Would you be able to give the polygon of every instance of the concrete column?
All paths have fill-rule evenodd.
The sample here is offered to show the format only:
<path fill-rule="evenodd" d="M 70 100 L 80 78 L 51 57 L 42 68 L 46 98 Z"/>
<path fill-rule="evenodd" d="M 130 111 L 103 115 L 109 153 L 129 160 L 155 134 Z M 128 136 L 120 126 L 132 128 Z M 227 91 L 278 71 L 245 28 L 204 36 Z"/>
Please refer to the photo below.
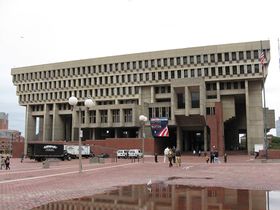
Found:
<path fill-rule="evenodd" d="M 253 152 L 254 150 L 254 144 L 264 144 L 264 118 L 263 114 L 262 97 L 262 83 L 259 81 L 246 81 L 245 83 L 246 99 L 246 111 L 247 133 L 247 141 L 248 153 Z"/>
<path fill-rule="evenodd" d="M 44 105 L 44 109 L 43 126 L 43 142 L 47 141 L 51 141 L 51 121 L 49 111 L 50 111 L 49 109 L 49 105 L 45 104 Z"/>
<path fill-rule="evenodd" d="M 108 126 L 111 127 L 112 127 L 112 121 L 113 123 L 112 114 L 112 110 L 110 109 L 106 110 L 108 111 Z"/>
<path fill-rule="evenodd" d="M 85 126 L 87 126 L 88 128 L 89 124 L 89 108 L 86 107 L 85 110 L 84 114 L 85 112 L 85 124 L 84 122 Z"/>
<path fill-rule="evenodd" d="M 182 134 L 181 129 L 178 125 L 176 129 L 176 135 L 177 133 L 176 137 L 177 135 L 176 143 L 176 147 L 180 150 L 182 151 Z"/>
<path fill-rule="evenodd" d="M 206 99 L 206 90 L 204 81 L 203 83 L 201 83 L 199 87 L 200 103 L 200 114 L 201 116 L 205 116 L 206 114 L 206 107 L 205 103 Z"/>
<path fill-rule="evenodd" d="M 124 113 L 123 109 L 120 109 L 120 125 L 123 126 L 124 126 Z"/>
<path fill-rule="evenodd" d="M 171 87 L 171 120 L 174 124 L 175 120 L 175 108 L 177 107 L 176 104 L 177 102 L 175 101 L 176 99 L 175 93 L 176 94 L 173 87 Z"/>
<path fill-rule="evenodd" d="M 26 156 L 27 152 L 27 146 L 28 142 L 33 141 L 35 139 L 36 125 L 36 118 L 32 116 L 32 109 L 30 105 L 27 105 L 26 108 L 25 125 L 25 135 L 26 137 L 24 143 L 24 153 Z"/>
<path fill-rule="evenodd" d="M 44 120 L 42 116 L 40 116 L 39 119 L 39 133 L 38 134 L 39 140 L 43 140 L 43 134 L 44 126 L 43 128 L 44 122 Z"/>
<path fill-rule="evenodd" d="M 154 103 L 155 101 L 155 97 L 154 86 L 152 86 L 150 87 L 151 93 L 151 103 Z"/>
<path fill-rule="evenodd" d="M 208 145 L 207 144 L 207 126 L 204 126 L 204 152 L 207 152 Z"/>
<path fill-rule="evenodd" d="M 220 101 L 221 100 L 220 95 L 220 83 L 218 82 L 216 82 L 217 96 L 217 101 Z"/>
<path fill-rule="evenodd" d="M 77 135 L 75 135 L 75 128 L 77 128 L 78 124 L 78 117 L 81 117 L 78 115 L 78 111 L 74 110 L 73 109 L 72 116 L 72 128 L 71 141 L 74 141 L 75 139 L 78 140 L 79 134 Z"/>
<path fill-rule="evenodd" d="M 189 116 L 190 105 L 189 100 L 190 102 L 190 97 L 189 99 L 190 95 L 188 86 L 185 86 L 185 116 Z"/>
<path fill-rule="evenodd" d="M 52 134 L 52 141 L 63 140 L 65 140 L 64 134 L 63 130 L 64 131 L 63 121 L 62 121 L 61 117 L 58 112 L 59 111 L 58 106 L 58 104 L 53 104 L 53 117 Z"/>

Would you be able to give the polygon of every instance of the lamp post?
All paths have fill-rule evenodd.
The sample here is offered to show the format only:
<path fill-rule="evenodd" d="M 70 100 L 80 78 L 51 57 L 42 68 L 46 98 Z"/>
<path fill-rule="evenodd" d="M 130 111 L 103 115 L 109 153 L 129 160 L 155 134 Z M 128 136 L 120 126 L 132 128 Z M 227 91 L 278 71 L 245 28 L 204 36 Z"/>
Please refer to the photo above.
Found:
<path fill-rule="evenodd" d="M 81 149 L 82 151 L 81 144 L 81 139 L 82 135 L 81 126 L 81 107 L 78 107 L 79 113 L 78 119 L 78 123 L 79 129 L 78 128 L 79 140 L 78 138 L 79 142 L 79 171 L 81 174 L 82 170 L 82 162 Z M 72 107 L 73 105 L 73 112 L 74 110 L 74 106 L 75 108 L 78 102 L 78 99 L 73 95 L 69 98 L 68 102 Z M 92 106 L 93 106 L 93 102 L 92 99 L 89 98 L 84 101 L 84 105 L 88 108 Z"/>
<path fill-rule="evenodd" d="M 146 121 L 147 123 L 148 119 L 145 115 L 141 115 L 139 116 L 139 120 L 141 123 L 142 137 L 142 146 L 143 160 L 144 163 L 144 147 L 145 145 L 144 138 L 145 140 L 144 135 L 144 125 Z"/>

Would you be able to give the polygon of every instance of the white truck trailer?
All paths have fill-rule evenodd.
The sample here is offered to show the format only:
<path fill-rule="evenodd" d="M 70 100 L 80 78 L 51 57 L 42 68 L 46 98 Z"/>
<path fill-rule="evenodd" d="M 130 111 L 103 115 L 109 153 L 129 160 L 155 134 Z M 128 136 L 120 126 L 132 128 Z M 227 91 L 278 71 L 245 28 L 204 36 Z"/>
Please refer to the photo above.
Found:
<path fill-rule="evenodd" d="M 64 150 L 66 150 L 70 157 L 74 159 L 79 157 L 79 145 L 64 145 Z M 92 157 L 94 156 L 90 149 L 90 146 L 88 145 L 82 145 L 81 148 L 81 153 L 82 157 L 83 157 L 87 158 Z"/>

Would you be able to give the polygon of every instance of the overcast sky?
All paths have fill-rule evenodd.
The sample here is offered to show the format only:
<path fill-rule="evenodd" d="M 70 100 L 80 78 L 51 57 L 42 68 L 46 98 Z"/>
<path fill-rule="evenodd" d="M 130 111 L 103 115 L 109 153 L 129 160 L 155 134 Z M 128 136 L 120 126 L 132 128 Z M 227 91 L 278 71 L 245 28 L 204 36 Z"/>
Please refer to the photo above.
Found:
<path fill-rule="evenodd" d="M 278 47 L 277 40 L 280 35 L 280 15 L 278 1 L 274 0 L 235 0 L 231 1 L 219 0 L 133 0 L 20 0 L 0 0 L 0 68 L 1 72 L 0 83 L 0 112 L 5 112 L 9 114 L 9 128 L 19 130 L 24 134 L 24 123 L 25 109 L 19 106 L 15 88 L 12 83 L 11 68 L 56 62 L 140 52 L 171 49 L 218 44 L 264 40 L 269 39 L 271 43 L 271 61 L 269 67 L 269 73 L 266 83 L 266 104 L 271 109 L 275 109 L 276 119 L 280 116 L 280 99 L 279 94 L 280 80 L 280 73 L 278 63 Z"/>

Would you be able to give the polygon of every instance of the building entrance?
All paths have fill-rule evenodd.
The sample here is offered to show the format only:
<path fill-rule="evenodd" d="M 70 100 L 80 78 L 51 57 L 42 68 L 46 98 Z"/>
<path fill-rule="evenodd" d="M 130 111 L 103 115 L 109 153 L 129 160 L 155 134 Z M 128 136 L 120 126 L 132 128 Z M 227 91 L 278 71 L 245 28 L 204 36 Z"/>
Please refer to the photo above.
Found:
<path fill-rule="evenodd" d="M 183 131 L 182 135 L 183 139 L 182 150 L 186 152 L 191 152 L 195 150 L 196 152 L 200 151 L 204 151 L 204 140 L 203 131 L 196 130 L 194 131 Z"/>

